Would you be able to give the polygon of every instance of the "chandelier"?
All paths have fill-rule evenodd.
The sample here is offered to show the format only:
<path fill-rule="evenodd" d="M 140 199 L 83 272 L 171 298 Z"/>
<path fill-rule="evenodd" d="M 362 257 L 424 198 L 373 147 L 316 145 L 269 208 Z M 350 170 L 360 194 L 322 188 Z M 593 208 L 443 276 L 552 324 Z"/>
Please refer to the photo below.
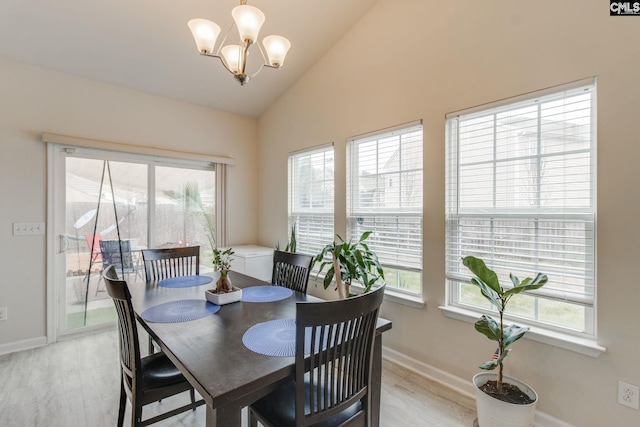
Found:
<path fill-rule="evenodd" d="M 227 70 L 232 73 L 237 81 L 243 86 L 247 83 L 265 67 L 280 68 L 291 45 L 287 38 L 276 35 L 271 35 L 264 38 L 262 42 L 264 50 L 257 41 L 259 32 L 265 20 L 265 15 L 257 8 L 247 5 L 245 0 L 241 0 L 239 5 L 232 10 L 233 22 L 216 51 L 214 49 L 221 28 L 214 22 L 204 19 L 192 19 L 187 23 L 193 35 L 198 49 L 201 55 L 218 58 Z M 249 49 L 254 43 L 258 46 L 263 62 L 257 70 L 251 75 L 247 74 L 247 60 Z M 240 44 L 225 44 L 230 33 L 234 26 L 238 29 Z"/>

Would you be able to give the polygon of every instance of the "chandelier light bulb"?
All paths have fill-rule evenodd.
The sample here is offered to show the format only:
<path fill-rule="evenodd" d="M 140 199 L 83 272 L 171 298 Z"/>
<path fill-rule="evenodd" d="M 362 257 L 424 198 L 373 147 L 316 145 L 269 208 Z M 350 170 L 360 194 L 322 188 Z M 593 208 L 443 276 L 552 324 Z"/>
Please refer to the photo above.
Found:
<path fill-rule="evenodd" d="M 229 69 L 232 73 L 237 74 L 241 72 L 242 66 L 242 47 L 238 45 L 228 45 L 221 48 L 221 53 Z"/>
<path fill-rule="evenodd" d="M 210 54 L 213 53 L 216 40 L 220 32 L 220 27 L 214 22 L 204 19 L 193 19 L 188 22 L 188 26 L 190 29 L 195 40 L 199 52 L 206 54 Z"/>
<path fill-rule="evenodd" d="M 232 11 L 232 16 L 236 24 L 241 40 L 247 43 L 252 43 L 256 41 L 260 30 L 265 20 L 265 15 L 258 9 L 252 6 L 246 5 L 242 5 L 235 7 Z"/>
<path fill-rule="evenodd" d="M 284 62 L 286 56 L 291 46 L 289 40 L 284 37 L 276 35 L 272 35 L 264 38 L 263 43 L 269 60 L 269 64 L 274 67 L 278 68 L 282 66 Z"/>

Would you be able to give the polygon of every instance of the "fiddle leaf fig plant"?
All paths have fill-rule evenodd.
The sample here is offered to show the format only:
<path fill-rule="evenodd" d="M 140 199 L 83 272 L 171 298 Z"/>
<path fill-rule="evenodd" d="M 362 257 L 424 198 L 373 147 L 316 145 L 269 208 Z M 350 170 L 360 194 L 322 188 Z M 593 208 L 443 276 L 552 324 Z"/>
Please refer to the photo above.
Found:
<path fill-rule="evenodd" d="M 471 279 L 472 283 L 480 289 L 481 293 L 497 310 L 499 314 L 499 321 L 494 320 L 491 316 L 483 315 L 475 324 L 475 329 L 489 339 L 499 344 L 493 359 L 481 364 L 480 369 L 492 370 L 498 367 L 497 391 L 502 394 L 503 386 L 503 362 L 510 351 L 510 347 L 514 342 L 523 337 L 530 328 L 514 325 L 504 326 L 504 313 L 510 300 L 513 296 L 526 291 L 538 289 L 548 282 L 548 277 L 544 274 L 538 272 L 534 279 L 528 277 L 522 280 L 510 273 L 510 277 L 513 286 L 506 289 L 501 286 L 497 275 L 494 271 L 488 268 L 483 260 L 472 256 L 468 256 L 462 259 L 464 265 L 476 276 Z"/>
<path fill-rule="evenodd" d="M 339 241 L 326 245 L 312 262 L 320 264 L 318 275 L 328 266 L 323 283 L 325 290 L 329 287 L 335 276 L 339 298 L 343 299 L 350 296 L 350 288 L 352 280 L 358 280 L 364 287 L 364 293 L 369 292 L 374 284 L 379 280 L 384 278 L 384 272 L 376 254 L 370 250 L 365 241 L 373 232 L 367 230 L 355 243 L 352 239 L 345 241 L 341 236 L 336 235 Z M 326 260 L 327 254 L 331 254 L 331 260 Z"/>

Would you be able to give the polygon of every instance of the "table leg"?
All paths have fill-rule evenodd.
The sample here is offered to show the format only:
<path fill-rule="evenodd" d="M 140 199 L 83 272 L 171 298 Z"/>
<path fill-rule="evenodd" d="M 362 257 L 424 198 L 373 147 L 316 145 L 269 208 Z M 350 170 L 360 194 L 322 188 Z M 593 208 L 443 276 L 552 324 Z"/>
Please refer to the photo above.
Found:
<path fill-rule="evenodd" d="M 206 404 L 206 427 L 241 427 L 241 408 L 233 408 L 223 407 L 214 409 L 210 406 Z"/>
<path fill-rule="evenodd" d="M 380 423 L 381 399 L 382 367 L 382 335 L 376 335 L 374 345 L 374 351 L 372 363 L 372 372 L 370 400 L 371 427 L 378 427 Z"/>

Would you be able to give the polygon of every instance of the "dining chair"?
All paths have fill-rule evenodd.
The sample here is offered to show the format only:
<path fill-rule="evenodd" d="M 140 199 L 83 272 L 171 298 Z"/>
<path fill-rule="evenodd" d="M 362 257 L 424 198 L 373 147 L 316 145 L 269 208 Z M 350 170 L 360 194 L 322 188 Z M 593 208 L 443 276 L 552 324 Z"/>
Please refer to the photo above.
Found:
<path fill-rule="evenodd" d="M 156 281 L 179 276 L 195 275 L 199 275 L 200 253 L 200 246 L 190 246 L 188 247 L 154 249 L 144 249 L 141 251 L 144 265 L 146 280 L 147 282 Z"/>
<path fill-rule="evenodd" d="M 123 427 L 127 396 L 131 402 L 132 410 L 132 427 L 147 426 L 191 409 L 195 410 L 197 406 L 204 404 L 204 400 L 195 401 L 195 393 L 193 388 L 176 367 L 162 351 L 141 359 L 136 322 L 129 289 L 126 280 L 119 280 L 114 266 L 110 265 L 103 273 L 108 293 L 114 302 L 118 317 L 119 342 L 121 373 L 121 380 L 118 422 L 118 427 Z M 191 403 L 142 421 L 142 411 L 144 406 L 185 391 L 190 391 Z"/>
<path fill-rule="evenodd" d="M 385 285 L 371 292 L 344 300 L 320 302 L 299 302 L 296 306 L 295 380 L 284 385 L 249 406 L 249 427 L 257 427 L 257 421 L 266 427 L 341 426 L 371 426 L 371 411 L 380 408 L 371 408 L 370 395 L 372 376 L 372 364 L 376 325 Z"/>
<path fill-rule="evenodd" d="M 200 246 L 151 249 L 141 249 L 146 282 L 157 281 L 174 277 L 192 275 L 199 275 L 200 253 Z M 152 355 L 155 351 L 153 340 L 149 336 L 148 353 Z"/>
<path fill-rule="evenodd" d="M 129 240 L 101 240 L 99 242 L 103 265 L 103 270 L 107 268 L 108 266 L 113 265 L 117 271 L 126 276 L 137 272 L 138 266 L 135 261 L 132 254 L 131 245 Z"/>
<path fill-rule="evenodd" d="M 312 256 L 275 250 L 274 257 L 272 275 L 272 284 L 285 287 L 306 294 L 309 277 L 313 260 Z"/>
<path fill-rule="evenodd" d="M 100 250 L 100 255 L 102 259 L 102 269 L 103 271 L 109 266 L 113 264 L 114 268 L 128 279 L 130 274 L 135 274 L 134 279 L 140 274 L 139 269 L 139 264 L 133 256 L 129 240 L 97 240 Z M 100 290 L 100 280 L 95 294 L 97 295 Z"/>

